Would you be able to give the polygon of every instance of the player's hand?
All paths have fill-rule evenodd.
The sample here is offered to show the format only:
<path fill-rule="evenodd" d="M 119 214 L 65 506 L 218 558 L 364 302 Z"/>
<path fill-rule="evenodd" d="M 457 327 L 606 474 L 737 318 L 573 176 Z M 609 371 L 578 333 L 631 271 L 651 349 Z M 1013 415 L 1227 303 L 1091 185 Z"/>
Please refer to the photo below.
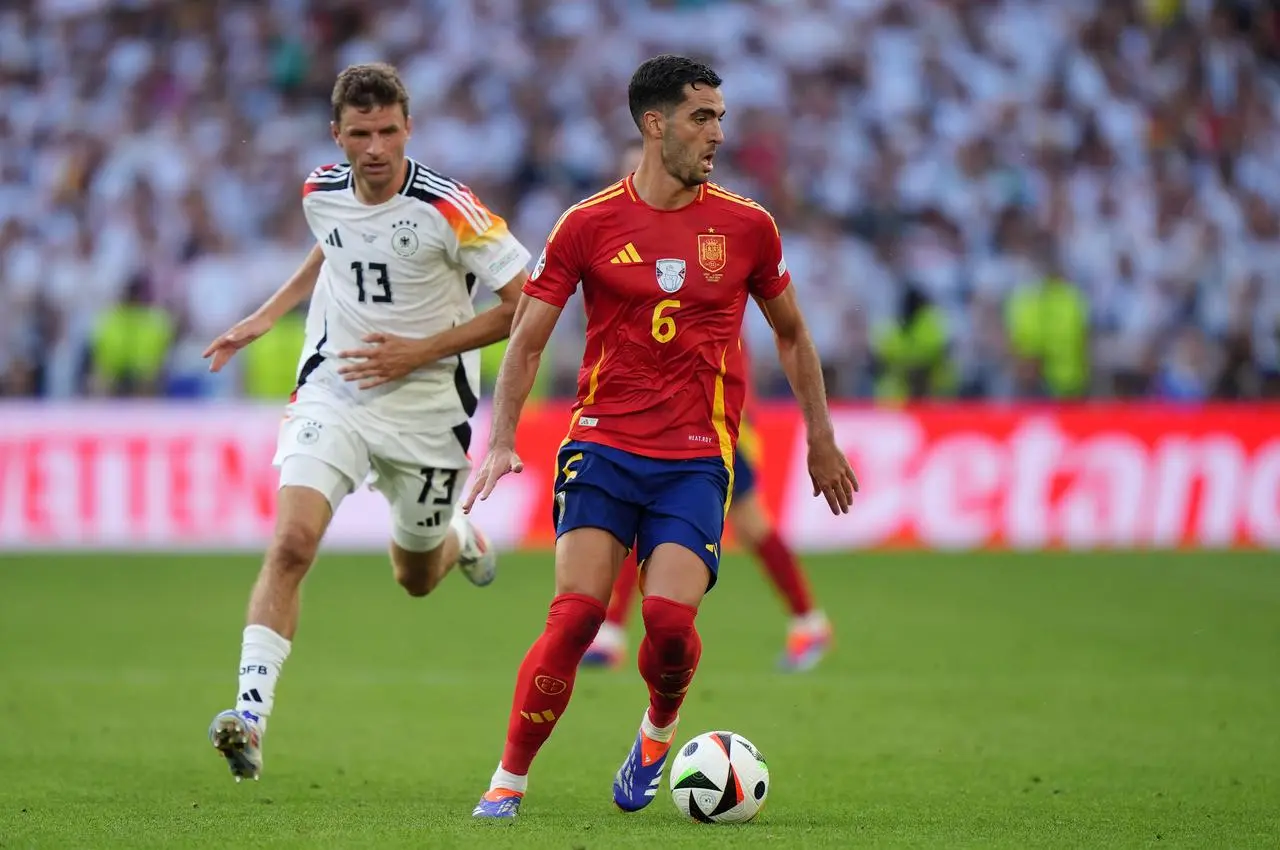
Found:
<path fill-rule="evenodd" d="M 266 317 L 255 315 L 242 320 L 225 333 L 214 340 L 203 352 L 202 359 L 213 358 L 208 371 L 216 373 L 220 371 L 238 350 L 264 335 L 271 329 L 274 323 Z"/>
<path fill-rule="evenodd" d="M 833 437 L 826 437 L 810 444 L 808 454 L 808 469 L 813 485 L 813 496 L 823 494 L 833 514 L 848 513 L 855 492 L 859 491 L 859 484 L 847 458 L 837 445 Z"/>
<path fill-rule="evenodd" d="M 348 381 L 360 381 L 360 389 L 369 389 L 404 377 L 423 365 L 421 341 L 380 333 L 373 333 L 365 336 L 362 341 L 369 344 L 364 348 L 339 351 L 339 357 L 356 361 L 343 366 L 338 371 Z"/>
<path fill-rule="evenodd" d="M 488 498 L 499 479 L 508 473 L 520 473 L 523 469 L 523 463 L 512 449 L 499 447 L 489 451 L 462 507 L 463 513 L 468 514 L 478 497 L 482 501 Z"/>

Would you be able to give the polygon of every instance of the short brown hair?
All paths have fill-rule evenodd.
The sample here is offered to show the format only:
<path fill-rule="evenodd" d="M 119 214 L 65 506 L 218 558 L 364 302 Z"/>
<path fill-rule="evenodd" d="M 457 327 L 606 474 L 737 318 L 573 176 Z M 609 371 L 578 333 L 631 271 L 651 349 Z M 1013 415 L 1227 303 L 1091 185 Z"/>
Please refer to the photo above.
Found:
<path fill-rule="evenodd" d="M 378 62 L 348 66 L 338 76 L 332 92 L 331 101 L 334 123 L 340 122 L 343 109 L 349 106 L 361 111 L 398 104 L 407 119 L 409 112 L 409 95 L 395 68 L 390 64 Z"/>

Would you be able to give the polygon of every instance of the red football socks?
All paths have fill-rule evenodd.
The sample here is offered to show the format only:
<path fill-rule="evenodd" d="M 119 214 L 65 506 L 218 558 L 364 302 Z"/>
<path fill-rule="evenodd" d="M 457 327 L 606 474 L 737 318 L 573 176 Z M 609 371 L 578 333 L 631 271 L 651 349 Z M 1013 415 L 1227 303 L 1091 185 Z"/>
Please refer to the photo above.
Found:
<path fill-rule="evenodd" d="M 600 627 L 605 615 L 605 606 L 593 597 L 581 594 L 561 594 L 551 604 L 544 631 L 527 653 L 518 673 L 506 743 L 501 762 L 502 768 L 516 775 L 526 775 L 535 755 L 549 736 L 569 703 L 578 666 Z"/>
<path fill-rule="evenodd" d="M 624 628 L 630 612 L 631 603 L 638 588 L 639 569 L 634 548 L 623 561 L 613 587 L 610 601 L 606 613 L 606 622 Z"/>
<path fill-rule="evenodd" d="M 649 720 L 658 728 L 666 727 L 675 721 L 700 658 L 701 642 L 694 625 L 697 609 L 670 599 L 650 596 L 641 603 L 646 635 L 639 649 L 638 668 L 650 691 Z"/>
<path fill-rule="evenodd" d="M 809 613 L 813 607 L 810 591 L 805 577 L 793 553 L 775 532 L 771 532 L 758 546 L 756 553 L 773 583 L 786 602 L 793 616 L 800 616 Z"/>

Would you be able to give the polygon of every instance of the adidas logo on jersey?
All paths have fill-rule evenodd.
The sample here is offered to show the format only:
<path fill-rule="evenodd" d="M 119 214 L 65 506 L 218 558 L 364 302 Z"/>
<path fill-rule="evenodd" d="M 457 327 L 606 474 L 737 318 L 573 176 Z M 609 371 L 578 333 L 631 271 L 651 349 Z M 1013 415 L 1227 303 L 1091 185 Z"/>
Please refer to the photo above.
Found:
<path fill-rule="evenodd" d="M 628 242 L 618 254 L 610 260 L 610 264 L 631 264 L 643 262 L 635 247 L 632 243 Z"/>
<path fill-rule="evenodd" d="M 337 228 L 335 228 L 325 240 L 325 243 L 335 247 L 344 247 Z"/>

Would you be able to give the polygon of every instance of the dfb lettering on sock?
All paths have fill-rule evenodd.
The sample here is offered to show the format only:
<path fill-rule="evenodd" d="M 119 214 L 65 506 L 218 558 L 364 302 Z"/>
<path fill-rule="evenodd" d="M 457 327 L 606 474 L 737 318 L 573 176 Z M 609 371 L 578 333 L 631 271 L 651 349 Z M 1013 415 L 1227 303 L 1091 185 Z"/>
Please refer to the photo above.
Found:
<path fill-rule="evenodd" d="M 266 626 L 250 625 L 244 629 L 239 674 L 239 688 L 237 693 L 236 710 L 264 718 L 272 713 L 275 687 L 283 665 L 291 650 L 291 642 Z"/>

